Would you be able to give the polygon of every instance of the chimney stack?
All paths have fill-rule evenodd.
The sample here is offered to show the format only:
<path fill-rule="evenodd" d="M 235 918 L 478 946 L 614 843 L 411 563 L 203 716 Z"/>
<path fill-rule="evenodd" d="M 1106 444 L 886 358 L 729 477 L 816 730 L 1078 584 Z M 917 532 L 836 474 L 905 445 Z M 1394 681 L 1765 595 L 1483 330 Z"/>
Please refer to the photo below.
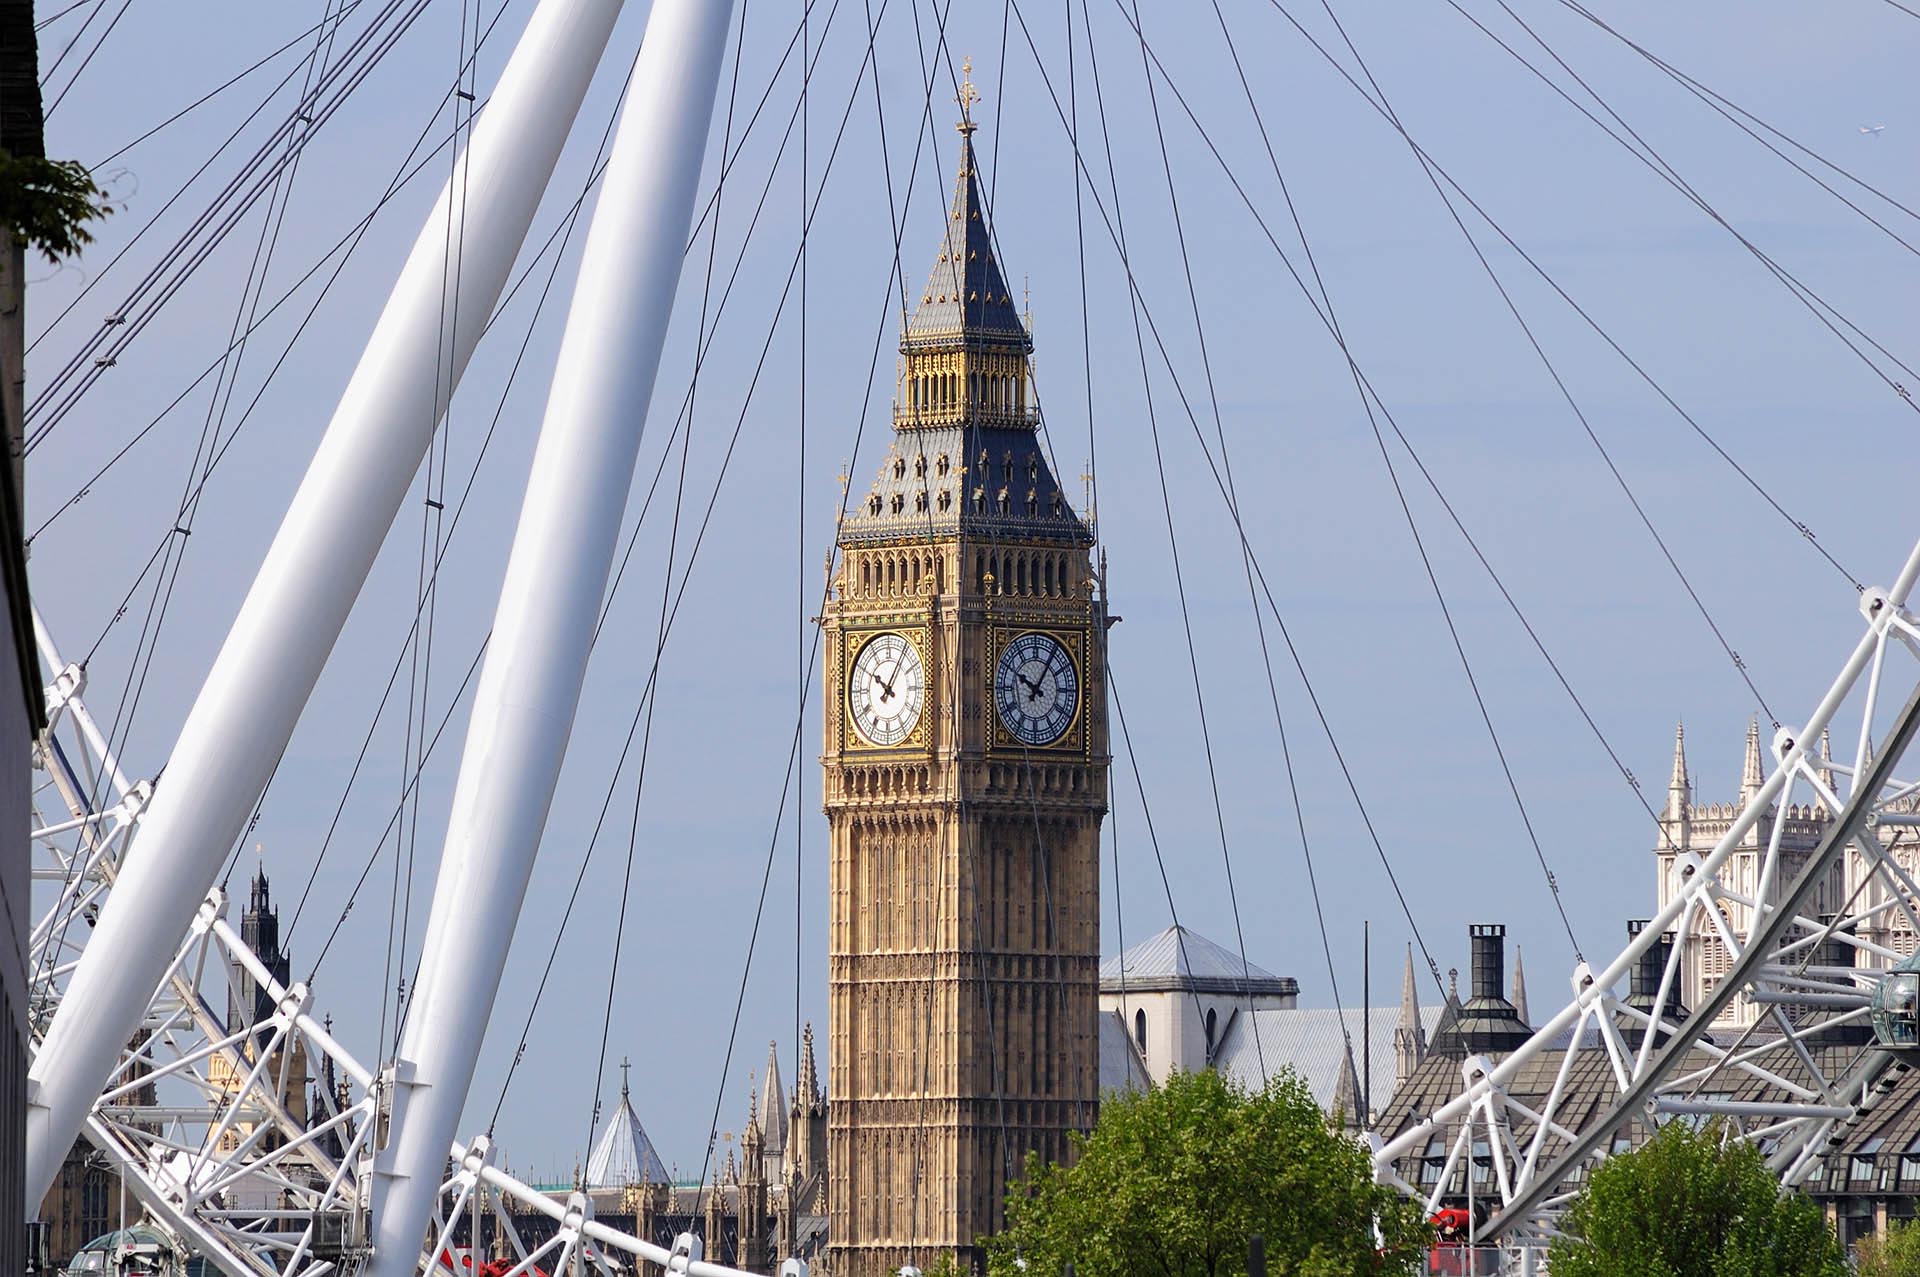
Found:
<path fill-rule="evenodd" d="M 1471 948 L 1471 989 L 1473 999 L 1504 1001 L 1505 970 L 1504 957 L 1504 945 L 1506 930 L 1504 924 L 1472 924 L 1470 928 Z"/>

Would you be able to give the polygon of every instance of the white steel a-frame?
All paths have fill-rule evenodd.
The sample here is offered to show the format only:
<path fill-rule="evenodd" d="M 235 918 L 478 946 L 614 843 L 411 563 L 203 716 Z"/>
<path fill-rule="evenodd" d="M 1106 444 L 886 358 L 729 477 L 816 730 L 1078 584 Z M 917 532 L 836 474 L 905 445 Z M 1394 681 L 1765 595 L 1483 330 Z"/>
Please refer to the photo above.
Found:
<path fill-rule="evenodd" d="M 529 22 L 456 169 L 420 232 L 318 450 L 197 699 L 142 820 L 138 850 L 118 878 L 31 1066 L 28 1097 L 27 1199 L 42 1196 L 147 1009 L 156 981 L 196 916 L 286 745 L 502 290 L 620 9 L 620 0 L 542 0 Z M 459 270 L 447 269 L 454 225 L 459 226 Z"/>
<path fill-rule="evenodd" d="M 477 1061 L 578 705 L 592 635 L 610 571 L 684 256 L 724 48 L 731 0 L 655 0 L 586 242 L 524 501 L 472 710 L 417 978 L 392 1067 L 392 1137 L 376 1161 L 373 1277 L 399 1277 L 413 1271 Z"/>

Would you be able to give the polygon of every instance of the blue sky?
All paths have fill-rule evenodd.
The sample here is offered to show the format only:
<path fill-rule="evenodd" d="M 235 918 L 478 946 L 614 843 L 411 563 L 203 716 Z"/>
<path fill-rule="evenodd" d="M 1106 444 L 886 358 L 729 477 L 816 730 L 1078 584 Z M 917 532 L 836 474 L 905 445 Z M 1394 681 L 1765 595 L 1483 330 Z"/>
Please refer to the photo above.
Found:
<path fill-rule="evenodd" d="M 1851 578 L 1888 578 L 1914 537 L 1904 445 L 1913 412 L 1725 229 L 1659 178 L 1448 5 L 1334 7 L 1409 133 L 1790 515 L 1782 519 L 1511 250 L 1462 208 L 1513 301 L 1567 388 L 1563 395 L 1492 286 L 1404 142 L 1268 3 L 1223 3 L 1223 12 L 1354 357 L 1650 801 L 1661 802 L 1676 718 L 1685 717 L 1703 799 L 1731 800 L 1748 716 L 1761 711 L 1569 406 L 1569 395 L 1777 717 L 1804 715 L 1857 632 Z M 924 125 L 915 15 L 931 49 L 936 9 L 890 0 L 875 38 L 889 162 L 882 164 L 871 81 L 861 82 L 807 248 L 806 401 L 803 415 L 796 294 L 747 396 L 798 243 L 798 137 L 777 144 L 799 87 L 789 62 L 729 181 L 718 232 L 723 273 L 745 241 L 741 275 L 700 379 L 678 560 L 741 426 L 661 672 L 661 691 L 637 824 L 631 768 L 622 777 L 498 1132 L 516 1169 L 564 1173 L 583 1154 L 594 1096 L 618 1093 L 619 1059 L 630 1054 L 641 1115 L 665 1158 L 697 1169 L 722 1074 L 760 883 L 773 845 L 771 885 L 718 1125 L 736 1130 L 770 1037 L 791 1060 L 797 981 L 802 1016 L 824 1017 L 824 822 L 819 814 L 816 690 L 799 710 L 813 616 L 845 464 L 857 495 L 884 445 L 897 294 L 887 185 L 909 191 L 902 262 L 911 288 L 928 267 L 952 179 L 952 87 L 943 68 Z M 1572 956 L 1343 359 L 1163 80 L 1157 98 L 1245 529 L 1433 959 L 1464 968 L 1468 921 L 1505 921 L 1524 948 L 1536 1011 L 1561 990 Z M 1049 440 L 1071 496 L 1090 452 L 1098 451 L 1101 531 L 1113 585 L 1113 663 L 1180 921 L 1231 940 L 1222 840 L 1216 826 L 1163 511 L 1148 403 L 1160 441 L 1249 958 L 1298 977 L 1307 1003 L 1333 1003 L 1234 531 L 1172 379 L 1151 349 L 1144 390 L 1120 259 L 1084 193 L 1088 325 L 1083 335 L 1072 151 L 1019 24 L 991 5 L 954 5 L 945 40 L 987 99 L 977 109 L 1004 268 L 1030 294 Z M 432 196 L 446 159 L 389 201 L 289 357 L 268 377 L 311 287 L 263 328 L 242 362 L 226 429 L 267 385 L 208 489 L 140 698 L 125 755 L 139 774 L 161 764 Z M 1518 10 L 1554 50 L 1725 220 L 1896 357 L 1915 354 L 1916 219 L 1794 154 L 1884 222 L 1885 231 L 1753 142 L 1614 38 L 1553 4 Z M 1653 828 L 1641 807 L 1396 442 L 1389 453 L 1582 949 L 1602 956 L 1651 908 Z M 1918 22 L 1887 3 L 1621 3 L 1593 7 L 1628 38 L 1894 199 L 1914 207 Z M 517 1041 L 650 664 L 671 522 L 673 468 L 642 528 L 598 651 L 470 1107 L 484 1126 Z M 471 368 L 450 416 L 448 456 L 459 486 L 496 411 L 500 422 L 447 559 L 427 683 L 428 716 L 443 715 L 490 617 L 557 337 L 573 256 L 564 259 L 517 376 L 509 373 L 548 262 L 504 314 Z M 210 396 L 203 386 L 33 545 L 33 584 L 66 648 L 84 652 L 102 633 L 89 694 L 97 714 L 113 718 L 125 694 L 146 592 L 110 626 L 121 598 L 174 518 Z M 54 154 L 95 162 L 320 19 L 321 5 L 132 6 L 49 120 Z M 296 735 L 255 834 L 288 920 L 320 850 L 410 617 L 422 508 L 410 503 Z M 381 833 L 405 776 L 405 672 L 291 936 L 297 974 L 365 1060 L 377 1055 L 396 848 Z M 268 269 L 269 295 L 288 287 L 371 206 L 451 81 L 460 48 L 460 7 L 433 6 L 314 140 Z M 78 265 L 38 281 L 29 311 L 40 332 L 96 273 L 106 272 L 34 349 L 29 394 L 127 294 L 261 135 L 218 160 L 124 260 L 105 264 L 264 96 L 289 54 L 101 168 L 122 206 Z M 258 210 L 29 458 L 30 522 L 37 526 L 218 354 L 242 293 L 260 220 Z M 1216 438 L 1139 48 L 1118 4 L 1089 5 L 1130 261 L 1169 358 L 1209 441 Z M 1295 671 L 1275 648 L 1277 684 L 1344 1001 L 1358 996 L 1361 919 L 1373 921 L 1376 999 L 1396 988 L 1409 927 Z M 1305 269 L 1291 223 L 1211 11 L 1143 6 L 1146 41 L 1283 248 Z M 1124 757 L 1109 825 L 1106 948 L 1169 920 L 1170 909 Z M 808 182 L 816 187 L 865 49 L 864 13 L 815 6 L 809 37 L 824 48 L 809 96 Z M 623 17 L 536 225 L 535 243 L 561 218 L 582 182 L 645 22 L 645 4 Z M 643 449 L 639 495 L 662 455 L 693 364 L 704 243 L 684 279 Z M 414 834 L 410 961 L 423 924 L 460 739 L 460 709 L 428 766 Z M 800 17 L 795 0 L 750 5 L 739 79 L 747 103 L 758 97 Z M 1067 94 L 1063 10 L 1022 5 L 1040 60 Z M 1578 88 L 1489 0 L 1460 5 L 1578 96 Z M 1088 162 L 1109 201 L 1083 30 L 1075 80 Z M 604 1068 L 597 1073 L 630 822 L 638 833 Z M 804 712 L 798 794 L 799 934 L 795 933 L 795 803 L 777 828 L 788 739 Z M 479 59 L 483 89 L 496 76 L 530 0 L 510 0 Z M 1325 10 L 1289 5 L 1301 24 L 1352 66 Z M 312 966 L 363 865 L 374 864 L 317 974 Z M 84 10 L 42 32 L 44 66 L 85 18 Z M 1810 526 L 1845 572 L 1824 562 L 1791 525 Z M 777 161 L 766 212 L 747 223 Z"/>

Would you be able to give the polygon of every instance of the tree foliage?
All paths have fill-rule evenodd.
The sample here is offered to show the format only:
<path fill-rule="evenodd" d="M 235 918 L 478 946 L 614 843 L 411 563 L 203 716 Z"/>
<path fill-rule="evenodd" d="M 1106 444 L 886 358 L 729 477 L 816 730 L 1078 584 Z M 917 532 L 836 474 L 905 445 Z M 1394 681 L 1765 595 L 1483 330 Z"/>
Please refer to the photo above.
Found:
<path fill-rule="evenodd" d="M 1920 1222 L 1893 1222 L 1883 1236 L 1864 1238 L 1856 1245 L 1856 1277 L 1920 1277 Z"/>
<path fill-rule="evenodd" d="M 1288 1071 L 1252 1093 L 1209 1070 L 1175 1075 L 1144 1093 L 1107 1096 L 1092 1134 L 1075 1138 L 1077 1157 L 1066 1167 L 1030 1157 L 1026 1181 L 1013 1187 L 1008 1203 L 1009 1229 L 987 1243 L 992 1277 L 1018 1277 L 1021 1272 L 1055 1277 L 1072 1261 L 1078 1277 L 1220 1277 L 1245 1272 L 1249 1235 L 1263 1235 L 1271 1277 L 1412 1273 L 1432 1232 L 1414 1205 L 1392 1190 L 1373 1183 L 1367 1150 L 1330 1125 L 1304 1084 Z"/>
<path fill-rule="evenodd" d="M 1848 1277 L 1845 1256 L 1816 1201 L 1796 1193 L 1785 1193 L 1752 1144 L 1725 1141 L 1717 1125 L 1698 1130 L 1684 1123 L 1671 1121 L 1640 1149 L 1610 1158 L 1596 1169 L 1565 1220 L 1567 1237 L 1553 1243 L 1550 1266 L 1555 1277 Z"/>
<path fill-rule="evenodd" d="M 25 244 L 40 251 L 50 263 L 78 253 L 93 238 L 85 223 L 113 212 L 105 191 L 96 185 L 88 168 L 75 161 L 55 161 L 34 157 L 17 157 L 0 149 L 0 220 Z"/>

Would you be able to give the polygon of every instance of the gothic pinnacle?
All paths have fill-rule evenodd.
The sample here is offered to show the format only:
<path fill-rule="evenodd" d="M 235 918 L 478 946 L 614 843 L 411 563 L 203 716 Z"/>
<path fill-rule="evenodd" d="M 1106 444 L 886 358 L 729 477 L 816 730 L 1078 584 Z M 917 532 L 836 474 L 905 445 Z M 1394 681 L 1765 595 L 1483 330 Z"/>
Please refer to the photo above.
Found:
<path fill-rule="evenodd" d="M 1688 814 L 1691 798 L 1684 744 L 1684 726 L 1682 722 L 1676 726 L 1673 762 L 1667 806 L 1663 815 L 1666 820 L 1680 820 Z"/>
<path fill-rule="evenodd" d="M 1742 807 L 1758 794 L 1764 783 L 1764 775 L 1761 764 L 1760 741 L 1757 717 L 1750 720 L 1747 735 L 1740 794 Z"/>

